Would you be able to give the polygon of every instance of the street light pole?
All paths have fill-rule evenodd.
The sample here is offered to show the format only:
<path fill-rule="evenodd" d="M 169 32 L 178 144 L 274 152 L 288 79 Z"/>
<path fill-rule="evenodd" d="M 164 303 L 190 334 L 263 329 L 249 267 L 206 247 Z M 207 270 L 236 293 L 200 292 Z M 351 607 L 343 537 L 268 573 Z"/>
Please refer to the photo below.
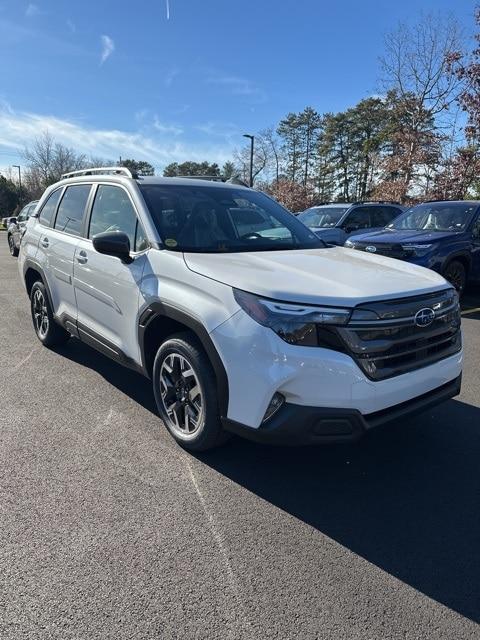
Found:
<path fill-rule="evenodd" d="M 250 178 L 249 182 L 250 182 L 249 186 L 253 188 L 253 170 L 254 148 L 254 135 L 247 134 L 243 134 L 243 137 L 249 138 L 250 140 Z"/>
<path fill-rule="evenodd" d="M 19 200 L 21 203 L 22 195 L 21 174 L 21 166 L 19 165 L 12 165 L 13 168 L 17 168 L 18 169 L 19 187 Z"/>

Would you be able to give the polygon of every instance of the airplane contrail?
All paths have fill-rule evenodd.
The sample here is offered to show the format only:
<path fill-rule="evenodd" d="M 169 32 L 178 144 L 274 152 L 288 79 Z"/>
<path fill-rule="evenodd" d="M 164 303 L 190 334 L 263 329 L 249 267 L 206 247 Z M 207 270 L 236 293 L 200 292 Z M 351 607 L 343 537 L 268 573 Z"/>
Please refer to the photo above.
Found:
<path fill-rule="evenodd" d="M 170 11 L 169 0 L 166 0 L 166 15 L 168 21 L 170 18 Z"/>

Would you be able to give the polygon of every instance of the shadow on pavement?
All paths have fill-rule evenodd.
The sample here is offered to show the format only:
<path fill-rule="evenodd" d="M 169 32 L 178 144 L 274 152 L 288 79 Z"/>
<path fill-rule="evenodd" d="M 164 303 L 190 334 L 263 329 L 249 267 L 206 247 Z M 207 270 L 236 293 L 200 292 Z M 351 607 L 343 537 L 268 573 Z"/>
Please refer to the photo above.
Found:
<path fill-rule="evenodd" d="M 245 488 L 313 527 L 412 587 L 474 621 L 480 621 L 480 409 L 457 400 L 452 400 L 406 422 L 389 425 L 372 432 L 357 445 L 329 446 L 313 448 L 274 448 L 235 439 L 222 448 L 196 456 L 204 463 Z M 57 351 L 60 355 L 98 372 L 111 384 L 153 413 L 157 413 L 150 383 L 140 375 L 122 367 L 76 340 L 72 340 Z"/>
<path fill-rule="evenodd" d="M 250 491 L 303 521 L 422 593 L 473 620 L 480 621 L 480 409 L 453 399 L 435 410 L 400 424 L 390 425 L 370 434 L 357 445 L 302 449 L 280 449 L 236 441 L 223 449 L 198 456 L 202 461 Z"/>
<path fill-rule="evenodd" d="M 480 286 L 476 285 L 470 285 L 466 290 L 461 299 L 462 317 L 465 319 L 480 319 Z"/>

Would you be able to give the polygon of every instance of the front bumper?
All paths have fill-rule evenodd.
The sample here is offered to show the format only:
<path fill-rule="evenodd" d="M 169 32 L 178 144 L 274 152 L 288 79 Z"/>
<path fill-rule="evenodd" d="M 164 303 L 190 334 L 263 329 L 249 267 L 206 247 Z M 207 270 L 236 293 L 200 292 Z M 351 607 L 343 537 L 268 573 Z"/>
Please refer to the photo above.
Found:
<path fill-rule="evenodd" d="M 225 429 L 253 441 L 273 444 L 296 445 L 307 445 L 327 443 L 353 442 L 358 440 L 370 429 L 392 421 L 402 419 L 424 411 L 459 394 L 461 387 L 461 374 L 455 379 L 434 390 L 390 408 L 363 416 L 358 410 L 301 406 L 287 403 L 269 420 L 263 425 L 256 429 L 234 421 L 226 419 L 223 423 Z"/>

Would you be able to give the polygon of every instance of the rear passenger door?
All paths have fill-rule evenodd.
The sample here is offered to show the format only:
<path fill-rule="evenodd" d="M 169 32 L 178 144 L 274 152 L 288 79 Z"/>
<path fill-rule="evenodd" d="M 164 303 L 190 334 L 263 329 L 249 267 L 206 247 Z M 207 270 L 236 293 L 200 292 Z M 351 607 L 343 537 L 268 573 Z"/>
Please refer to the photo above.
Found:
<path fill-rule="evenodd" d="M 44 207 L 40 213 L 39 221 L 42 226 L 37 255 L 41 255 L 52 299 L 55 315 L 63 320 L 67 319 L 76 320 L 76 303 L 73 282 L 73 263 L 75 250 L 84 229 L 84 216 L 92 184 L 76 184 L 55 191 L 46 203 L 50 207 Z M 46 215 L 50 215 L 49 226 L 46 226 Z"/>
<path fill-rule="evenodd" d="M 110 356 L 122 359 L 126 357 L 138 363 L 141 361 L 137 336 L 137 320 L 140 286 L 149 246 L 132 201 L 126 189 L 119 185 L 99 184 L 95 190 L 85 238 L 79 241 L 75 251 L 74 272 L 74 282 L 78 313 L 78 329 L 81 339 L 92 344 Z M 128 235 L 130 242 L 132 262 L 128 264 L 123 263 L 119 258 L 98 253 L 93 247 L 92 238 L 99 233 L 107 231 L 122 231 Z"/>

